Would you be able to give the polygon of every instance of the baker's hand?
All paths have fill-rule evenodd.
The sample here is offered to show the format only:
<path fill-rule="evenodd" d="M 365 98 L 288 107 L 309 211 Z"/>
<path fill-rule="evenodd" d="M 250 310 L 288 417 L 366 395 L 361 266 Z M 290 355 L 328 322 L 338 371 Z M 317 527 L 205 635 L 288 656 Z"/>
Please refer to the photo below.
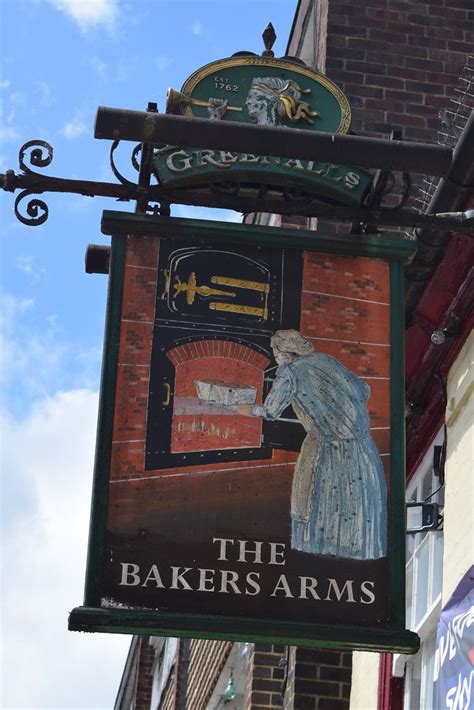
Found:
<path fill-rule="evenodd" d="M 251 409 L 252 409 L 251 405 L 246 404 L 236 405 L 236 412 L 241 415 L 247 416 L 251 416 Z"/>

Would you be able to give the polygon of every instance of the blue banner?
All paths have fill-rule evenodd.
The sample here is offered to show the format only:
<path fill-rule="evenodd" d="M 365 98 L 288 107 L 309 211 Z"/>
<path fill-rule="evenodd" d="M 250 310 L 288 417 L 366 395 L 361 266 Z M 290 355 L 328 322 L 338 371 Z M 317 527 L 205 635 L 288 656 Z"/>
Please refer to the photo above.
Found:
<path fill-rule="evenodd" d="M 474 567 L 473 565 L 463 578 L 442 611 L 438 625 L 434 675 L 433 706 L 434 710 L 469 710 L 474 707 L 474 636 L 473 632 L 474 614 Z"/>

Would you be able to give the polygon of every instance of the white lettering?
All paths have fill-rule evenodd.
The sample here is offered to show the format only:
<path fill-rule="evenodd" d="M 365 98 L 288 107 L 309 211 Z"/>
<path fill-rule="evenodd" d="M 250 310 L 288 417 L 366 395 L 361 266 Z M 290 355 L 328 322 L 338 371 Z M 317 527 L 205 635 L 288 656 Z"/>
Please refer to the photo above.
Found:
<path fill-rule="evenodd" d="M 169 169 L 173 172 L 182 172 L 191 169 L 192 165 L 192 159 L 188 156 L 184 150 L 180 150 L 169 155 L 166 160 L 166 164 Z M 179 156 L 180 158 L 176 164 L 173 160 Z"/>
<path fill-rule="evenodd" d="M 121 580 L 119 584 L 123 586 L 136 586 L 140 584 L 140 578 L 138 574 L 140 570 L 139 565 L 131 563 L 120 563 L 122 567 L 122 575 Z M 132 577 L 132 581 L 127 581 L 129 577 Z M 132 570 L 128 570 L 129 567 Z"/>
<path fill-rule="evenodd" d="M 228 593 L 227 587 L 231 586 L 233 591 L 237 594 L 241 594 L 241 593 L 236 583 L 239 577 L 238 573 L 234 571 L 228 570 L 221 570 L 221 587 L 219 591 L 223 593 Z"/>
<path fill-rule="evenodd" d="M 180 589 L 179 584 L 183 585 L 181 588 L 185 590 L 192 590 L 192 588 L 184 577 L 187 572 L 191 571 L 192 568 L 171 567 L 172 573 L 172 582 L 169 589 Z M 183 568 L 182 572 L 178 571 Z"/>
<path fill-rule="evenodd" d="M 227 151 L 220 151 L 219 156 L 220 154 L 220 158 L 223 163 L 235 163 L 239 157 L 239 153 L 234 153 Z"/>
<path fill-rule="evenodd" d="M 463 678 L 461 671 L 458 675 L 457 685 L 450 688 L 446 695 L 446 707 L 455 710 L 468 710 L 472 707 L 471 703 L 472 683 L 474 674 L 474 670 L 471 670 L 469 676 Z"/>
<path fill-rule="evenodd" d="M 360 176 L 357 174 L 353 172 L 347 172 L 344 178 L 344 183 L 347 188 L 351 190 L 352 190 L 360 184 Z"/>
<path fill-rule="evenodd" d="M 338 601 L 342 601 L 341 600 L 347 587 L 347 595 L 348 597 L 347 602 L 355 602 L 352 586 L 353 584 L 353 580 L 347 580 L 343 586 L 342 590 L 340 590 L 336 580 L 330 578 L 328 579 L 329 587 L 327 595 L 325 599 L 327 601 L 331 601 L 331 591 L 334 591 Z"/>
<path fill-rule="evenodd" d="M 263 542 L 256 541 L 252 543 L 255 545 L 255 550 L 247 549 L 247 544 L 253 544 L 248 542 L 250 541 L 239 540 L 239 546 L 240 552 L 238 560 L 240 562 L 247 562 L 246 554 L 253 555 L 254 559 L 252 561 L 257 564 L 263 564 L 261 554 Z"/>
<path fill-rule="evenodd" d="M 194 151 L 193 154 L 195 154 L 199 161 L 197 164 L 199 168 L 208 164 L 219 168 L 231 168 L 231 162 L 221 162 L 215 159 L 215 152 L 210 150 L 204 150 L 202 151 Z"/>
<path fill-rule="evenodd" d="M 285 565 L 286 563 L 284 558 L 285 554 L 286 544 L 284 543 L 269 543 L 270 547 L 270 559 L 268 564 L 273 565 Z"/>
<path fill-rule="evenodd" d="M 248 163 L 252 164 L 257 163 L 260 161 L 260 156 L 253 154 L 243 153 L 239 159 L 239 162 Z"/>
<path fill-rule="evenodd" d="M 145 580 L 141 586 L 146 587 L 149 580 L 154 580 L 157 588 L 165 588 L 159 573 L 158 568 L 155 563 L 150 569 L 148 574 Z"/>
<path fill-rule="evenodd" d="M 210 592 L 214 591 L 214 578 L 215 570 L 209 569 L 199 568 L 199 584 L 198 591 L 203 591 Z M 209 587 L 206 585 L 212 585 Z"/>
<path fill-rule="evenodd" d="M 370 585 L 374 589 L 374 582 L 366 580 L 362 582 L 361 587 L 361 592 L 368 596 L 368 601 L 364 600 L 361 596 L 360 602 L 364 604 L 370 604 L 374 603 L 375 599 L 375 594 L 371 590 L 367 588 Z"/>
<path fill-rule="evenodd" d="M 278 165 L 280 164 L 281 160 L 279 157 L 273 156 L 265 156 L 261 158 L 261 163 L 265 165 L 271 164 Z"/>
<path fill-rule="evenodd" d="M 290 597 L 293 598 L 293 594 L 292 594 L 286 577 L 283 573 L 279 578 L 277 583 L 271 595 L 272 596 L 276 596 L 277 591 L 283 591 L 286 597 Z"/>
<path fill-rule="evenodd" d="M 335 176 L 334 174 L 339 170 L 339 166 L 331 164 L 327 164 L 324 174 L 325 177 L 332 182 L 339 182 L 342 180 L 342 176 Z"/>
<path fill-rule="evenodd" d="M 253 596 L 259 594 L 261 589 L 260 586 L 256 580 L 258 580 L 260 576 L 260 572 L 249 572 L 246 577 L 246 582 L 253 591 L 249 591 L 248 586 L 245 590 L 245 594 Z"/>
<path fill-rule="evenodd" d="M 218 560 L 222 560 L 227 561 L 226 551 L 227 543 L 234 544 L 234 540 L 232 539 L 217 538 L 213 538 L 213 543 L 218 542 L 220 543 L 220 550 Z"/>
<path fill-rule="evenodd" d="M 296 159 L 289 159 L 284 164 L 283 162 L 282 167 L 289 167 L 294 169 L 298 171 L 304 171 L 305 169 L 302 164 L 300 160 Z"/>
<path fill-rule="evenodd" d="M 316 587 L 318 582 L 315 578 L 311 577 L 299 577 L 300 581 L 300 593 L 299 598 L 307 599 L 307 592 L 311 592 L 310 593 L 314 599 L 320 600 L 321 598 L 316 591 Z"/>
<path fill-rule="evenodd" d="M 450 661 L 456 654 L 457 649 L 464 634 L 465 629 L 470 627 L 474 622 L 474 606 L 471 606 L 468 610 L 457 615 L 448 625 L 446 634 L 440 637 L 438 648 L 435 655 L 434 680 L 435 682 L 438 678 L 440 670 L 449 654 Z"/>

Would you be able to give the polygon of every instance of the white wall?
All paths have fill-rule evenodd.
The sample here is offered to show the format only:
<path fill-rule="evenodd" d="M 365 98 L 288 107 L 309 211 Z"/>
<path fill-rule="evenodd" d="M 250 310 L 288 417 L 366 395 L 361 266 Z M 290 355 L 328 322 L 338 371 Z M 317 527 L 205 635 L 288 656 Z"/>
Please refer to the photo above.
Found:
<path fill-rule="evenodd" d="M 448 404 L 446 419 L 447 423 L 447 449 L 444 524 L 444 551 L 442 603 L 445 604 L 461 579 L 474 561 L 474 479 L 473 475 L 474 443 L 474 333 L 470 334 L 450 371 L 447 384 Z"/>
<path fill-rule="evenodd" d="M 376 653 L 360 652 L 353 652 L 352 682 L 350 700 L 350 710 L 373 710 L 377 708 L 378 686 L 378 680 L 380 656 Z"/>

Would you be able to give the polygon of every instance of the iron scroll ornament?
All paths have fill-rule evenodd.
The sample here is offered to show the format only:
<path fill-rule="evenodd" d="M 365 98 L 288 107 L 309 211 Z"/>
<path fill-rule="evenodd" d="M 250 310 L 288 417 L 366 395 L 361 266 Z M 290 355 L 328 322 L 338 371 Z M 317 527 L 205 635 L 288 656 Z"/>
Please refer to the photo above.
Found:
<path fill-rule="evenodd" d="M 132 185 L 136 186 L 136 183 L 127 179 L 119 170 L 115 161 L 115 152 L 120 144 L 120 140 L 115 140 L 112 144 L 109 155 L 109 160 L 112 172 L 119 182 L 124 185 Z M 136 157 L 142 152 L 142 143 L 138 143 L 134 148 L 130 157 L 131 163 L 134 169 L 138 172 L 140 171 L 140 164 Z"/>
<path fill-rule="evenodd" d="M 114 142 L 110 152 L 110 161 L 112 172 L 119 182 L 118 184 L 56 178 L 34 171 L 31 166 L 45 168 L 52 164 L 54 151 L 52 146 L 45 141 L 34 139 L 21 146 L 18 159 L 21 172 L 18 176 L 13 170 L 7 170 L 5 174 L 1 176 L 0 186 L 6 191 L 13 192 L 20 187 L 25 188 L 17 196 L 14 202 L 14 214 L 20 222 L 28 226 L 40 226 L 49 218 L 49 208 L 45 201 L 39 198 L 38 194 L 46 192 L 65 192 L 90 196 L 102 195 L 116 198 L 121 201 L 128 201 L 139 196 L 140 188 L 139 184 L 129 180 L 120 173 L 114 161 L 114 153 L 120 141 Z M 135 171 L 139 172 L 140 166 L 138 157 L 141 153 L 143 144 L 138 144 L 134 149 L 130 157 L 132 165 Z"/>
<path fill-rule="evenodd" d="M 35 139 L 27 142 L 19 149 L 19 166 L 22 171 L 30 175 L 41 175 L 33 169 L 25 162 L 27 158 L 30 164 L 36 167 L 44 168 L 50 165 L 53 159 L 53 148 L 49 143 Z M 27 217 L 22 214 L 19 208 L 24 199 L 28 198 L 37 191 L 28 189 L 21 192 L 16 198 L 14 204 L 14 212 L 18 220 L 24 224 L 30 226 L 39 226 L 48 220 L 49 213 L 49 209 L 47 204 L 42 200 L 36 197 L 28 201 L 26 208 Z M 32 149 L 30 153 L 27 152 Z"/>

